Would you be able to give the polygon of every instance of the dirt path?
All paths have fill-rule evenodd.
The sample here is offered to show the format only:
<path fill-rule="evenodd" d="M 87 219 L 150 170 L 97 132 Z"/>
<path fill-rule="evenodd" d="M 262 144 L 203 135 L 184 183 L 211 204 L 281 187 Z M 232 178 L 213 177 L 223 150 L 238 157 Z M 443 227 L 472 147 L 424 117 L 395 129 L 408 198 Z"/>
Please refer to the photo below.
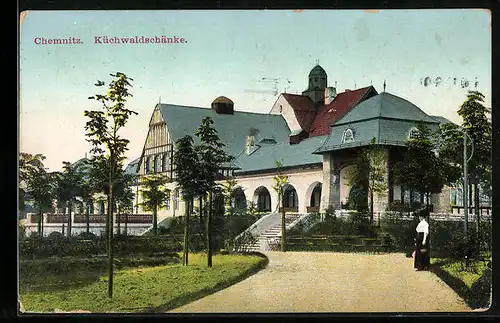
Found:
<path fill-rule="evenodd" d="M 454 291 L 432 273 L 424 271 L 418 272 L 413 270 L 413 260 L 400 254 L 372 255 L 362 254 L 297 252 L 268 252 L 269 264 L 267 268 L 241 282 L 214 294 L 171 311 L 179 313 L 266 312 L 421 312 L 462 312 L 470 310 Z"/>

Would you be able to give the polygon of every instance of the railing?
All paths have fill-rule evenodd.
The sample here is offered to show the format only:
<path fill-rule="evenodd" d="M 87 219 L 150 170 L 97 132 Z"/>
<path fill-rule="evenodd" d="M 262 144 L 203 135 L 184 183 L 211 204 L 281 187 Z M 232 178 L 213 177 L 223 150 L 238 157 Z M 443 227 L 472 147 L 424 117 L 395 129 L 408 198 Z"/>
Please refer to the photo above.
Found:
<path fill-rule="evenodd" d="M 298 212 L 298 207 L 285 207 L 284 210 L 286 212 Z M 279 212 L 282 212 L 282 209 L 284 208 L 279 208 Z"/>
<path fill-rule="evenodd" d="M 236 237 L 235 238 L 235 242 L 239 241 L 247 232 L 250 232 L 252 235 L 257 236 L 273 225 L 279 223 L 280 219 L 279 214 L 275 212 L 270 212 L 262 217 L 241 233 Z"/>
<path fill-rule="evenodd" d="M 97 215 L 93 214 L 95 215 L 89 215 L 89 223 L 106 223 L 107 217 L 104 215 Z M 74 223 L 86 223 L 87 221 L 87 217 L 84 215 L 74 215 Z"/>
<path fill-rule="evenodd" d="M 69 219 L 69 217 L 68 215 L 58 214 L 48 214 L 46 215 L 47 223 L 67 223 Z"/>
<path fill-rule="evenodd" d="M 480 206 L 479 209 L 480 209 L 480 213 L 483 214 L 486 212 L 487 215 L 489 215 L 491 211 L 492 207 L 490 206 Z M 463 214 L 464 208 L 463 206 L 452 206 L 452 213 L 455 213 L 455 209 L 456 210 L 458 214 Z M 475 212 L 475 207 L 471 206 L 469 208 L 469 214 L 471 214 Z"/>
<path fill-rule="evenodd" d="M 124 222 L 131 223 L 152 223 L 153 219 L 153 216 L 148 214 L 139 214 L 129 215 L 121 214 L 118 216 L 116 216 L 116 221 L 120 223 L 126 223 Z"/>
<path fill-rule="evenodd" d="M 152 215 L 148 214 L 122 214 L 114 216 L 114 223 L 134 223 L 141 224 L 152 223 L 153 219 Z M 68 223 L 69 219 L 69 215 L 61 214 L 43 214 L 43 223 L 52 224 Z M 104 214 L 90 214 L 88 217 L 88 222 L 94 224 L 102 224 L 107 222 L 107 216 Z M 72 223 L 79 224 L 87 223 L 87 216 L 80 214 L 74 214 L 72 217 Z M 37 223 L 37 214 L 28 214 L 28 223 L 33 224 Z"/>
<path fill-rule="evenodd" d="M 319 212 L 320 207 L 318 206 L 308 206 L 310 207 L 306 207 L 307 214 L 308 213 L 312 213 Z"/>

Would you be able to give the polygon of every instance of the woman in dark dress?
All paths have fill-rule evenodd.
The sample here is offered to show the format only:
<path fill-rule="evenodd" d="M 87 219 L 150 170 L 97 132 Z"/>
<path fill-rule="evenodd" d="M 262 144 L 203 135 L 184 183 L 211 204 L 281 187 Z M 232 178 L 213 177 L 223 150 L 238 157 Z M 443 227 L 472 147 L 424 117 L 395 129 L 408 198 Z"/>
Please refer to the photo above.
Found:
<path fill-rule="evenodd" d="M 428 242 L 429 238 L 429 225 L 425 220 L 425 216 L 419 216 L 420 221 L 416 229 L 417 234 L 416 241 L 416 246 L 414 262 L 414 268 L 417 270 L 425 270 L 429 268 L 430 264 L 430 255 L 429 251 L 430 251 Z"/>

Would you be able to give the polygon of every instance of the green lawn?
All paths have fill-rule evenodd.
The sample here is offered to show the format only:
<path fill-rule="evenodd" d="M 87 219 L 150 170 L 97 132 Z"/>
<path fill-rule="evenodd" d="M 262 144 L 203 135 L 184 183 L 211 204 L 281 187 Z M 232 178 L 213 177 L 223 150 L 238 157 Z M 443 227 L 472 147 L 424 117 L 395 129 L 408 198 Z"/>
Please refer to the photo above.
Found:
<path fill-rule="evenodd" d="M 445 282 L 461 297 L 462 297 L 471 308 L 483 308 L 488 306 L 490 298 L 491 278 L 491 269 L 489 269 L 486 263 L 482 261 L 475 262 L 468 270 L 463 270 L 463 264 L 455 260 L 440 258 L 431 259 L 431 270 Z"/>
<path fill-rule="evenodd" d="M 256 255 L 214 255 L 212 268 L 206 267 L 206 254 L 189 254 L 190 265 L 186 267 L 179 264 L 121 270 L 116 272 L 114 278 L 114 293 L 112 301 L 107 296 L 107 276 L 101 276 L 99 280 L 85 285 L 66 289 L 40 288 L 33 290 L 21 290 L 21 300 L 26 311 L 33 312 L 52 312 L 56 308 L 64 311 L 79 310 L 87 310 L 91 312 L 162 312 L 190 302 L 224 288 L 245 278 L 267 265 L 267 259 Z"/>
<path fill-rule="evenodd" d="M 456 262 L 451 262 L 441 258 L 432 259 L 431 263 L 438 264 L 441 268 L 452 276 L 459 279 L 470 289 L 474 283 L 480 278 L 483 272 L 486 267 L 485 263 L 481 261 L 474 264 L 475 272 L 471 270 L 463 271 L 459 262 L 455 261 Z"/>

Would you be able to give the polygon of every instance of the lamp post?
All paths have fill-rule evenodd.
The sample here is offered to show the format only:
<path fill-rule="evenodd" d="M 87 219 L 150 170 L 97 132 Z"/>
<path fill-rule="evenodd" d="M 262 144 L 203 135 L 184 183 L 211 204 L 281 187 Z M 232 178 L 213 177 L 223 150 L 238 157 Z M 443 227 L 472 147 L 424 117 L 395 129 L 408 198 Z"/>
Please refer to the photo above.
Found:
<path fill-rule="evenodd" d="M 463 194 L 464 216 L 464 230 L 467 235 L 468 229 L 468 213 L 469 209 L 468 200 L 468 169 L 467 165 L 473 155 L 474 151 L 474 143 L 472 139 L 468 134 L 466 128 L 460 127 L 460 129 L 451 129 L 446 131 L 455 131 L 463 133 L 463 171 L 464 175 L 463 186 Z M 472 147 L 471 152 L 469 157 L 467 157 L 468 153 L 467 152 L 467 138 L 469 138 Z M 442 134 L 440 134 L 437 139 L 436 150 L 436 156 L 437 154 L 437 149 L 439 146 L 439 141 Z"/>

